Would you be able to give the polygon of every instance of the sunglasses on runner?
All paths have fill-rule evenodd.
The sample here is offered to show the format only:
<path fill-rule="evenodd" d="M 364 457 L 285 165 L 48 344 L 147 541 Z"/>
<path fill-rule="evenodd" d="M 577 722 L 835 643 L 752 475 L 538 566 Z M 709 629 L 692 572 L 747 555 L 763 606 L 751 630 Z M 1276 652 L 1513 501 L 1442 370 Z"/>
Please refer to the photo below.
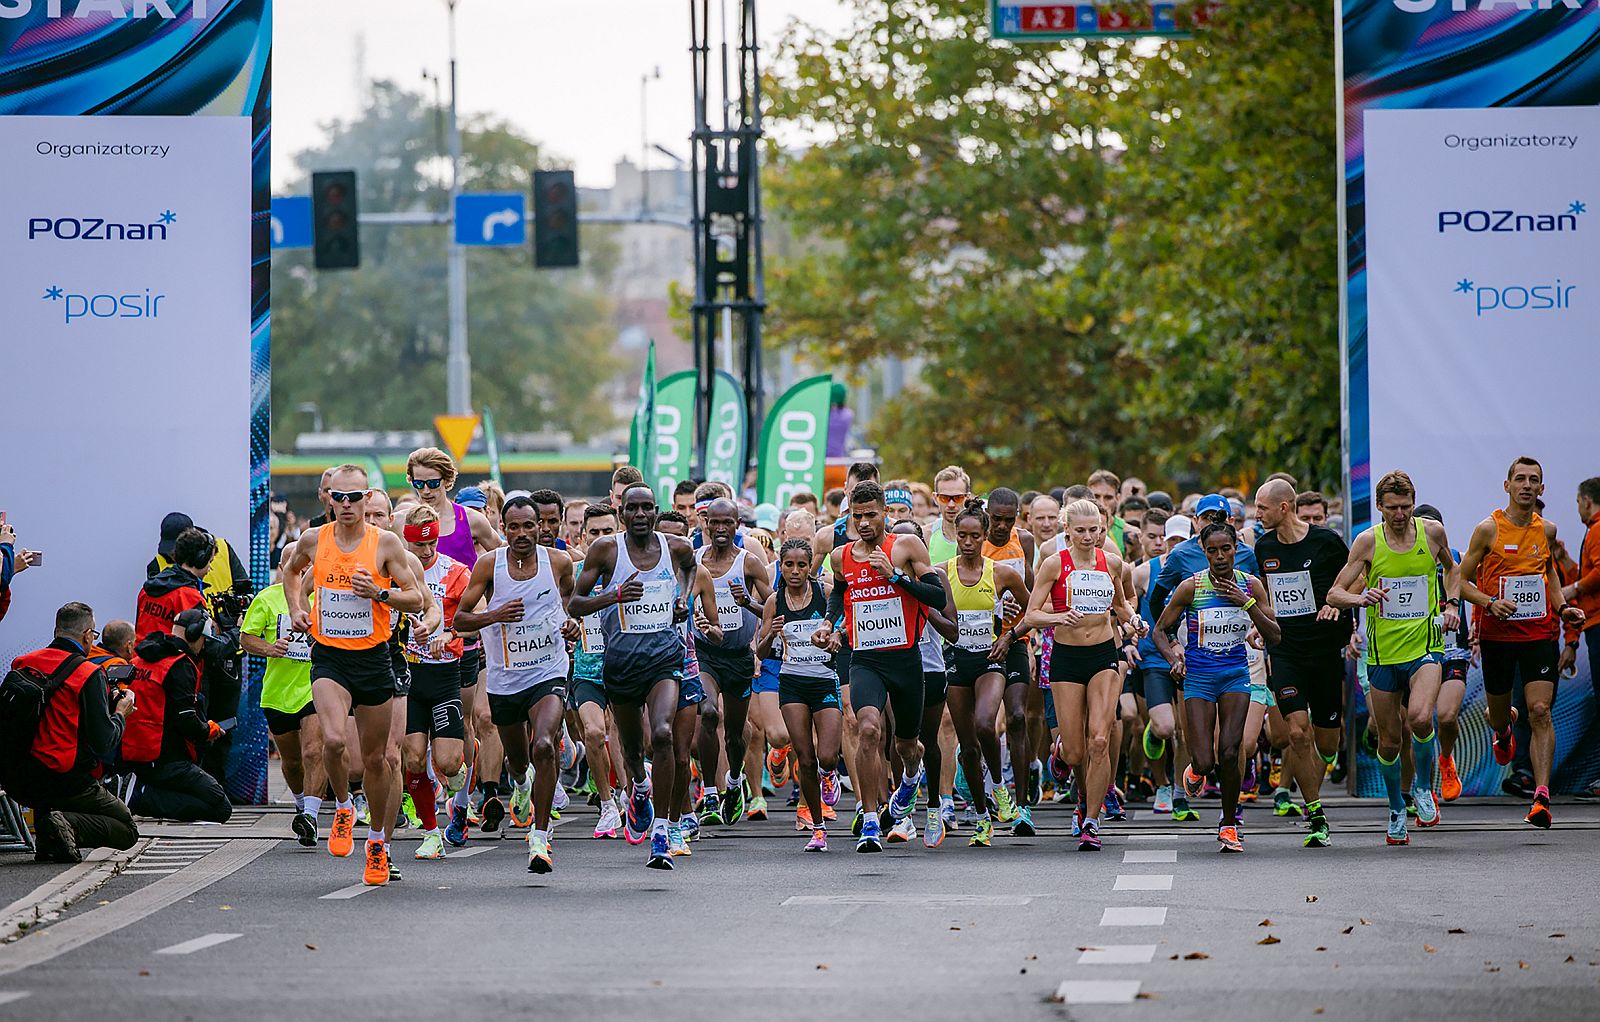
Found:
<path fill-rule="evenodd" d="M 331 503 L 346 503 L 353 504 L 363 502 L 368 491 L 335 491 L 329 491 L 329 498 Z"/>
<path fill-rule="evenodd" d="M 965 501 L 970 497 L 970 493 L 956 494 L 947 494 L 937 493 L 933 496 L 938 503 L 947 505 Z"/>
<path fill-rule="evenodd" d="M 425 489 L 437 489 L 441 487 L 443 483 L 442 477 L 428 480 L 420 480 L 414 479 L 410 481 L 413 488 L 419 491 Z"/>

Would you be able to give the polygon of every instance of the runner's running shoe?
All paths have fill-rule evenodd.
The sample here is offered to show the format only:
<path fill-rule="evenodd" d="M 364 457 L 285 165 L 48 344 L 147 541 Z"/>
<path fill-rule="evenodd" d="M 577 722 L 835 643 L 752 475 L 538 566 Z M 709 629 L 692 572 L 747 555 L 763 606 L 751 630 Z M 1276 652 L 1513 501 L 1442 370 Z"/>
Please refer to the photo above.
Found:
<path fill-rule="evenodd" d="M 1273 811 L 1275 816 L 1282 817 L 1292 816 L 1297 817 L 1303 816 L 1303 808 L 1295 803 L 1289 790 L 1278 786 L 1273 792 L 1274 804 Z"/>
<path fill-rule="evenodd" d="M 352 797 L 355 813 L 355 822 L 364 825 L 370 825 L 370 813 L 367 799 L 363 792 L 354 792 Z"/>
<path fill-rule="evenodd" d="M 1152 809 L 1153 813 L 1165 815 L 1174 813 L 1174 805 L 1173 790 L 1171 784 L 1166 784 L 1157 787 L 1153 800 Z"/>
<path fill-rule="evenodd" d="M 767 767 L 774 786 L 774 790 L 780 789 L 790 783 L 791 775 L 789 759 L 790 746 L 772 749 L 767 756 Z"/>
<path fill-rule="evenodd" d="M 1041 803 L 1043 799 L 1043 764 L 1036 760 L 1030 764 L 1028 773 L 1027 794 L 1026 803 L 1031 806 L 1035 806 Z"/>
<path fill-rule="evenodd" d="M 979 820 L 975 826 L 974 831 L 968 842 L 969 847 L 991 847 L 993 824 L 986 818 Z"/>
<path fill-rule="evenodd" d="M 1410 818 L 1415 818 L 1418 814 L 1416 803 L 1416 796 L 1414 792 L 1406 792 L 1403 797 L 1406 815 Z"/>
<path fill-rule="evenodd" d="M 466 805 L 462 804 L 462 800 L 458 798 L 450 802 L 447 806 L 449 814 L 449 821 L 444 831 L 444 839 L 451 845 L 458 848 L 465 846 L 468 840 L 469 830 L 468 810 Z"/>
<path fill-rule="evenodd" d="M 801 799 L 801 791 L 799 783 L 796 780 L 791 782 L 789 794 L 785 801 L 785 805 L 791 807 L 798 805 Z"/>
<path fill-rule="evenodd" d="M 889 843 L 905 843 L 914 838 L 916 833 L 914 824 L 909 816 L 904 819 L 896 822 L 889 830 L 886 836 Z"/>
<path fill-rule="evenodd" d="M 594 838 L 615 838 L 617 834 L 617 829 L 622 825 L 621 816 L 614 801 L 610 799 L 601 801 L 599 818 L 594 830 Z"/>
<path fill-rule="evenodd" d="M 820 828 L 813 831 L 811 839 L 805 847 L 804 851 L 811 852 L 827 852 L 826 831 Z"/>
<path fill-rule="evenodd" d="M 650 853 L 647 863 L 647 868 L 662 870 L 670 870 L 674 868 L 672 861 L 670 838 L 666 829 L 652 831 L 650 835 Z"/>
<path fill-rule="evenodd" d="M 531 798 L 531 787 L 514 787 L 510 800 L 510 818 L 512 827 L 525 828 L 531 825 L 533 818 L 533 810 Z"/>
<path fill-rule="evenodd" d="M 1440 794 L 1443 801 L 1452 802 L 1459 798 L 1462 793 L 1462 784 L 1452 755 L 1441 757 L 1439 762 L 1440 776 Z"/>
<path fill-rule="evenodd" d="M 714 789 L 708 789 L 704 797 L 697 808 L 697 814 L 702 826 L 722 826 L 721 803 L 719 795 Z"/>
<path fill-rule="evenodd" d="M 412 795 L 408 792 L 403 794 L 401 805 L 401 813 L 407 826 L 414 829 L 422 825 L 417 813 Z"/>
<path fill-rule="evenodd" d="M 669 823 L 669 853 L 675 857 L 692 855 L 682 823 Z"/>
<path fill-rule="evenodd" d="M 747 806 L 747 801 L 744 789 L 744 784 L 740 783 L 729 786 L 727 790 L 722 793 L 721 810 L 721 822 L 727 826 L 733 826 L 743 819 Z"/>
<path fill-rule="evenodd" d="M 633 786 L 632 797 L 628 800 L 624 834 L 626 841 L 632 845 L 640 844 L 650 836 L 654 818 L 654 813 L 650 790 L 637 784 Z"/>
<path fill-rule="evenodd" d="M 1512 706 L 1510 720 L 1504 732 L 1493 735 L 1492 744 L 1492 751 L 1495 762 L 1500 765 L 1506 765 L 1512 762 L 1515 755 L 1517 745 L 1514 732 L 1514 728 L 1518 718 L 1517 710 Z"/>
<path fill-rule="evenodd" d="M 1308 823 L 1308 831 L 1303 841 L 1303 847 L 1328 847 L 1331 843 L 1328 823 L 1326 817 L 1319 813 L 1311 817 Z"/>
<path fill-rule="evenodd" d="M 356 816 L 353 808 L 336 808 L 332 826 L 328 839 L 328 851 L 336 857 L 347 857 L 353 852 L 353 832 Z"/>
<path fill-rule="evenodd" d="M 692 842 L 699 839 L 700 831 L 700 827 L 697 815 L 692 811 L 685 814 L 682 818 L 685 839 Z"/>
<path fill-rule="evenodd" d="M 547 874 L 554 870 L 548 837 L 540 836 L 530 830 L 527 840 L 528 846 L 528 872 L 536 874 Z"/>
<path fill-rule="evenodd" d="M 441 859 L 446 857 L 442 837 L 437 829 L 424 834 L 423 838 L 414 855 L 415 859 Z"/>
<path fill-rule="evenodd" d="M 1108 787 L 1104 800 L 1104 806 L 1106 817 L 1111 820 L 1124 821 L 1129 818 L 1120 794 L 1114 785 Z"/>
<path fill-rule="evenodd" d="M 1145 755 L 1147 760 L 1154 761 L 1160 760 L 1165 754 L 1166 748 L 1166 740 L 1155 736 L 1151 729 L 1153 724 L 1147 723 L 1142 733 L 1142 742 Z"/>
<path fill-rule="evenodd" d="M 480 830 L 487 833 L 498 832 L 505 818 L 506 813 L 504 804 L 498 795 L 490 795 L 485 798 L 480 810 L 481 821 Z"/>
<path fill-rule="evenodd" d="M 1237 828 L 1232 826 L 1219 827 L 1218 838 L 1220 845 L 1219 851 L 1226 853 L 1242 853 L 1244 849 Z"/>
<path fill-rule="evenodd" d="M 809 806 L 803 804 L 796 807 L 795 822 L 795 829 L 802 832 L 814 830 L 815 826 Z"/>
<path fill-rule="evenodd" d="M 1058 787 L 1067 784 L 1071 776 L 1071 768 L 1060 755 L 1059 743 L 1052 746 L 1049 756 L 1048 767 L 1051 775 Z"/>
<path fill-rule="evenodd" d="M 1406 825 L 1407 819 L 1405 812 L 1391 810 L 1389 814 L 1389 821 L 1386 836 L 1386 844 L 1392 846 L 1403 846 L 1409 844 L 1409 837 Z"/>
<path fill-rule="evenodd" d="M 1552 820 L 1548 798 L 1541 795 L 1536 795 L 1531 808 L 1525 819 L 1527 823 L 1541 829 L 1549 829 L 1552 824 Z"/>
<path fill-rule="evenodd" d="M 997 821 L 1001 823 L 1011 823 L 1017 819 L 1019 812 L 1008 787 L 1003 784 L 996 787 L 994 794 Z"/>
<path fill-rule="evenodd" d="M 891 816 L 897 821 L 907 819 L 915 808 L 916 803 L 917 785 L 915 780 L 908 783 L 902 780 L 890 798 L 888 809 Z"/>
<path fill-rule="evenodd" d="M 387 849 L 384 842 L 369 839 L 365 846 L 365 866 L 362 881 L 369 886 L 386 886 L 390 879 L 390 867 Z"/>
<path fill-rule="evenodd" d="M 858 801 L 856 807 L 851 827 L 852 835 L 859 838 L 863 830 L 865 814 L 864 806 Z"/>
<path fill-rule="evenodd" d="M 1099 830 L 1099 821 L 1093 818 L 1085 820 L 1080 834 L 1078 847 L 1080 851 L 1100 851 L 1102 846 Z"/>
<path fill-rule="evenodd" d="M 571 800 L 570 795 L 564 785 L 558 781 L 553 792 L 551 815 L 553 819 L 559 820 L 562 812 L 570 805 Z"/>
<path fill-rule="evenodd" d="M 1012 827 L 1012 835 L 1016 837 L 1030 837 L 1036 834 L 1032 818 L 1031 807 L 1024 806 L 1020 809 L 1018 817 Z"/>
<path fill-rule="evenodd" d="M 1418 825 L 1422 827 L 1432 827 L 1438 824 L 1441 814 L 1431 790 L 1423 788 L 1415 791 L 1415 797 Z"/>
<path fill-rule="evenodd" d="M 317 819 L 308 813 L 302 812 L 296 815 L 292 821 L 292 829 L 296 836 L 300 845 L 304 847 L 315 847 L 317 840 Z"/>
<path fill-rule="evenodd" d="M 938 801 L 938 811 L 942 824 L 948 829 L 954 829 L 958 827 L 956 811 L 953 801 L 942 797 Z"/>
<path fill-rule="evenodd" d="M 1172 817 L 1175 822 L 1196 822 L 1200 818 L 1198 812 L 1192 808 L 1185 796 L 1175 794 L 1173 801 Z"/>
<path fill-rule="evenodd" d="M 1199 777 L 1194 774 L 1191 766 L 1186 766 L 1182 775 L 1182 785 L 1187 799 L 1198 799 L 1204 791 L 1205 781 L 1203 777 Z"/>
<path fill-rule="evenodd" d="M 746 819 L 754 821 L 765 821 L 768 817 L 767 801 L 764 796 L 757 796 L 749 800 L 746 810 Z"/>
<path fill-rule="evenodd" d="M 862 819 L 862 823 L 857 842 L 857 853 L 873 853 L 882 852 L 883 842 L 880 826 L 876 814 L 865 814 Z"/>
<path fill-rule="evenodd" d="M 839 799 L 839 778 L 836 770 L 822 773 L 820 780 L 823 805 L 831 807 L 836 805 Z"/>
<path fill-rule="evenodd" d="M 946 835 L 946 829 L 937 808 L 931 808 L 927 810 L 923 835 L 924 846 L 928 848 L 936 848 L 941 845 Z"/>

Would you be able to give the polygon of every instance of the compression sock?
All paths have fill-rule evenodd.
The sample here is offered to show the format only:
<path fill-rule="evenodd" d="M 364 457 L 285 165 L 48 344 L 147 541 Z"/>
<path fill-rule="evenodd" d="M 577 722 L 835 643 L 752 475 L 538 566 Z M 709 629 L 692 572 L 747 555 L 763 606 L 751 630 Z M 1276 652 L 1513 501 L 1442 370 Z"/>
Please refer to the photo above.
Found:
<path fill-rule="evenodd" d="M 1390 812 L 1405 812 L 1405 804 L 1402 791 L 1400 757 L 1397 751 L 1394 758 L 1386 761 L 1380 753 L 1377 758 L 1386 790 Z"/>
<path fill-rule="evenodd" d="M 405 774 L 405 789 L 411 795 L 415 812 L 424 829 L 430 832 L 438 828 L 433 785 L 425 772 L 407 772 Z"/>
<path fill-rule="evenodd" d="M 1436 731 L 1430 731 L 1426 738 L 1413 736 L 1412 743 L 1415 766 L 1415 777 L 1414 786 L 1419 789 L 1432 791 L 1433 789 L 1437 753 Z"/>

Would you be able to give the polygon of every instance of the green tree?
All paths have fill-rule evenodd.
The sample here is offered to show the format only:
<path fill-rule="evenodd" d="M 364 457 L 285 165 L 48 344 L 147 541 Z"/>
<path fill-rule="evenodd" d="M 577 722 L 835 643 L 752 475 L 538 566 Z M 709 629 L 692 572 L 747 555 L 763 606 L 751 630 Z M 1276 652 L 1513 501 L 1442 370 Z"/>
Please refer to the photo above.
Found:
<path fill-rule="evenodd" d="M 308 253 L 278 253 L 274 258 L 272 343 L 274 448 L 287 451 L 305 422 L 295 411 L 303 402 L 316 402 L 332 429 L 427 429 L 444 408 L 446 343 L 448 338 L 445 226 L 364 226 L 362 233 L 362 266 L 356 271 L 317 272 Z M 603 245 L 599 257 L 580 270 L 535 271 L 525 249 L 489 249 L 468 251 L 468 302 L 474 403 L 493 407 L 503 431 L 566 430 L 583 439 L 612 426 L 612 415 L 598 388 L 613 374 L 611 302 L 595 282 L 611 273 Z M 432 105 L 391 83 L 377 82 L 359 119 L 327 125 L 327 144 L 295 157 L 302 176 L 290 191 L 305 192 L 312 169 L 358 168 L 361 208 L 371 211 L 445 210 L 448 202 L 448 165 L 439 155 Z M 463 123 L 464 187 L 471 190 L 526 191 L 530 170 L 542 165 L 539 147 L 499 120 L 479 116 Z"/>
<path fill-rule="evenodd" d="M 1334 321 L 1322 307 L 1336 286 L 1331 239 L 1332 124 L 1324 98 L 1332 70 L 1315 50 L 1328 36 L 1307 29 L 1326 5 L 1286 0 L 1272 19 L 1253 19 L 1230 4 L 1197 40 L 1156 45 L 1117 39 L 1014 45 L 988 39 L 987 5 L 950 0 L 855 0 L 856 21 L 837 39 L 800 24 L 786 36 L 768 86 L 771 117 L 781 126 L 827 139 L 797 154 L 774 152 L 769 177 L 774 215 L 813 241 L 772 264 L 769 286 L 773 340 L 802 346 L 832 366 L 867 367 L 888 355 L 921 359 L 920 383 L 881 412 L 870 428 L 890 456 L 890 471 L 925 475 L 957 459 L 982 483 L 1049 484 L 1078 480 L 1105 464 L 1157 479 L 1241 477 L 1293 454 L 1320 469 L 1338 461 L 1321 429 L 1337 419 L 1337 399 L 1319 388 L 1326 369 L 1337 379 Z M 1321 185 L 1326 232 L 1305 229 Z M 1260 238 L 1238 226 L 1244 223 L 1276 226 Z M 1304 433 L 1284 437 L 1286 409 Z M 1232 274 L 1226 288 L 1208 286 L 1219 269 Z M 1223 185 L 1240 191 L 1217 204 Z"/>

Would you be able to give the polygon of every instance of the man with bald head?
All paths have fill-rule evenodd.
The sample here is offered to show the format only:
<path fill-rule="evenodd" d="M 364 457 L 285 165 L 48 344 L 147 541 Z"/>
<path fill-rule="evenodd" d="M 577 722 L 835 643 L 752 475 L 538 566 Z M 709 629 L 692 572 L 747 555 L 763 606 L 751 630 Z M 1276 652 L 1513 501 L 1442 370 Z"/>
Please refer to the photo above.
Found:
<path fill-rule="evenodd" d="M 1338 750 L 1344 694 L 1344 667 L 1342 652 L 1352 633 L 1352 614 L 1327 605 L 1327 595 L 1349 556 L 1343 538 L 1326 527 L 1308 524 L 1296 514 L 1296 491 L 1292 482 L 1275 477 L 1256 492 L 1256 514 L 1265 530 L 1254 550 L 1281 629 L 1280 641 L 1269 649 L 1270 683 L 1291 735 L 1283 766 L 1299 783 L 1309 819 L 1305 847 L 1324 847 L 1329 843 L 1328 824 L 1320 802 L 1320 787 L 1326 764 L 1332 762 Z"/>

